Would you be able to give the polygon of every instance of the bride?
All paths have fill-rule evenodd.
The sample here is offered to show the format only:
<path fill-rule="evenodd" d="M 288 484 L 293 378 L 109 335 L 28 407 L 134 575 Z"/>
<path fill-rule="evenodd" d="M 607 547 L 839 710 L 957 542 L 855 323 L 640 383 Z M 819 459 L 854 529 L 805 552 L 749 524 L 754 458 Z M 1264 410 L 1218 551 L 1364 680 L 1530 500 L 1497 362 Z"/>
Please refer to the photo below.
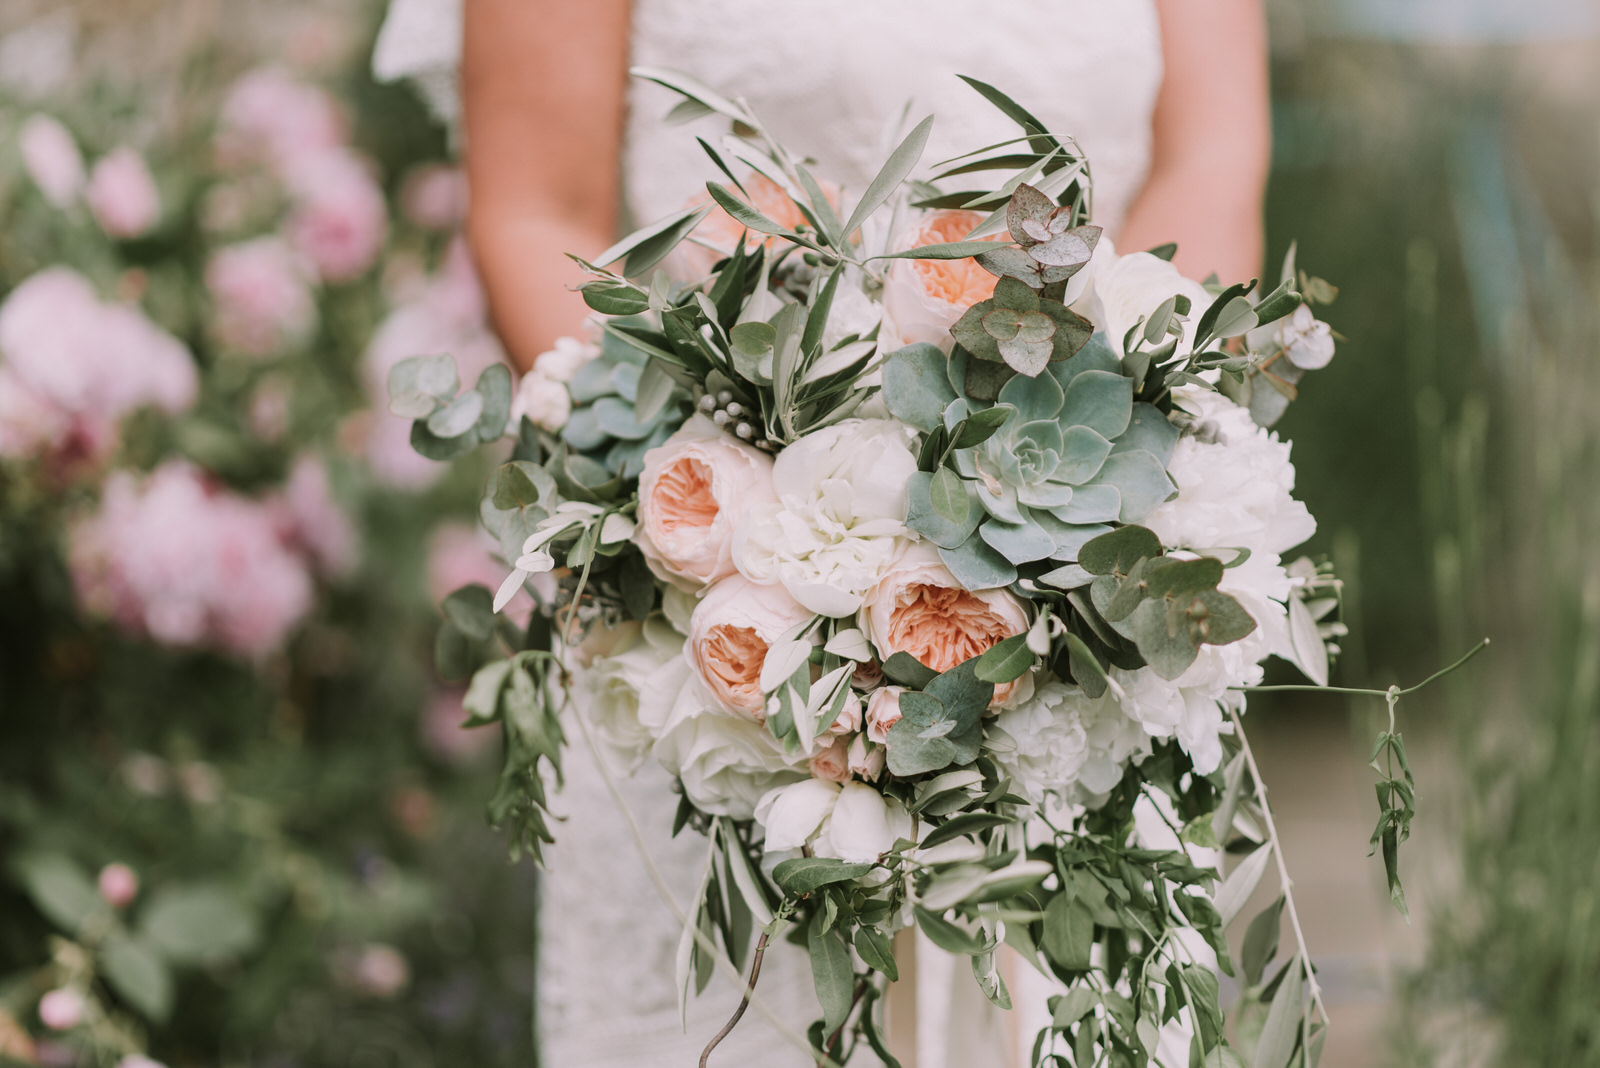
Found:
<path fill-rule="evenodd" d="M 723 133 L 709 118 L 686 130 L 663 122 L 672 94 L 626 76 L 630 65 L 675 68 L 747 102 L 787 147 L 820 160 L 825 177 L 858 194 L 881 163 L 909 101 L 911 118 L 938 116 L 923 165 L 1014 136 L 1009 124 L 954 76 L 961 72 L 992 83 L 1083 146 L 1093 166 L 1096 222 L 1125 250 L 1178 241 L 1177 265 L 1190 277 L 1250 278 L 1262 258 L 1261 202 L 1269 150 L 1265 30 L 1259 0 L 815 0 L 782 6 L 746 0 L 464 0 L 396 0 L 375 56 L 381 75 L 418 74 L 460 61 L 460 104 L 471 196 L 469 236 L 504 346 L 521 369 L 529 369 L 557 337 L 576 333 L 588 311 L 572 288 L 583 279 L 563 253 L 595 254 L 624 229 L 678 209 L 716 176 L 692 136 Z M 689 1002 L 687 1034 L 673 981 L 680 922 L 656 892 L 587 749 L 574 745 L 541 900 L 539 1030 L 544 1064 L 557 1068 L 692 1064 L 738 998 L 725 982 Z M 1019 965 L 1018 1020 L 983 1011 L 974 984 L 924 949 L 918 966 L 917 1032 L 894 1024 L 904 1068 L 1027 1064 L 1016 1037 L 1039 1027 L 1046 990 Z M 706 846 L 691 832 L 669 837 L 676 800 L 664 773 L 650 765 L 618 784 L 680 906 L 692 895 Z M 804 955 L 771 955 L 757 993 L 795 1028 L 818 1015 Z M 753 1011 L 716 1052 L 715 1064 L 804 1065 L 809 1059 Z"/>

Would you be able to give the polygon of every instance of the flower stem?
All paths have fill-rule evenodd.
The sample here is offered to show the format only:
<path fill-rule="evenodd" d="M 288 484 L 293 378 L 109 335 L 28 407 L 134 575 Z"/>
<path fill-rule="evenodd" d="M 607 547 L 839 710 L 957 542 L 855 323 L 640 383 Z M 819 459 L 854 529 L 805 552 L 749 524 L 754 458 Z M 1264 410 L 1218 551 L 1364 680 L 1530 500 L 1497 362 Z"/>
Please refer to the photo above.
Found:
<path fill-rule="evenodd" d="M 760 973 L 764 956 L 770 937 L 770 932 L 763 931 L 755 949 L 751 970 L 744 994 L 729 1020 L 724 1026 L 710 1041 L 700 1057 L 699 1068 L 707 1068 L 709 1058 L 712 1052 L 734 1028 L 743 1016 L 749 1004 Z"/>
<path fill-rule="evenodd" d="M 1268 839 L 1267 845 L 1272 849 L 1279 875 L 1281 888 L 1300 959 L 1306 963 L 1304 969 L 1312 1001 L 1325 1024 L 1330 1020 L 1314 971 L 1292 892 L 1293 882 L 1288 872 L 1279 836 L 1266 795 L 1266 788 L 1237 710 L 1230 713 L 1254 787 L 1254 791 L 1262 812 Z"/>

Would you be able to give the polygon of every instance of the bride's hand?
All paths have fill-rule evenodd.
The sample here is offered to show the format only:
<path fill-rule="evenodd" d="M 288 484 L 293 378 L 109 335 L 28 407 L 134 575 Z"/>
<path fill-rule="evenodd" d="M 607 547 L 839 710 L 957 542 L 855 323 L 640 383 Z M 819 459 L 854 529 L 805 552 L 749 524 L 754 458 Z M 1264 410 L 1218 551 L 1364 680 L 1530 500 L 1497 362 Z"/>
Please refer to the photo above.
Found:
<path fill-rule="evenodd" d="M 1265 20 L 1260 0 L 1157 0 L 1163 40 L 1164 77 L 1154 116 L 1152 163 L 1147 183 L 1132 208 L 1117 241 L 1118 252 L 1137 251 L 1176 240 L 1179 248 L 1174 262 L 1188 276 L 1200 280 L 1215 271 L 1224 283 L 1245 281 L 1259 273 L 1264 252 L 1262 204 L 1270 158 L 1270 117 Z"/>
<path fill-rule="evenodd" d="M 469 237 L 486 290 L 494 323 L 515 365 L 526 371 L 557 337 L 577 333 L 588 311 L 580 296 L 569 289 L 583 280 L 582 272 L 563 255 L 565 249 L 593 256 L 612 242 L 616 226 L 628 45 L 628 0 L 590 0 L 582 4 L 542 0 L 466 0 L 461 84 L 465 124 L 465 154 L 470 187 Z"/>

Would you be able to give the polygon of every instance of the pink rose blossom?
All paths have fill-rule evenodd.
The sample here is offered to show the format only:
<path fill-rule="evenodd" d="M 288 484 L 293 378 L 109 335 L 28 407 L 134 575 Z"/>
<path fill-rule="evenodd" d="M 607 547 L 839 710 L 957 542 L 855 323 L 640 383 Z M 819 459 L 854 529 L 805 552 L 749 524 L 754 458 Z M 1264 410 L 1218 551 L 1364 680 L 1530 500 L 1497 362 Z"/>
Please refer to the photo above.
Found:
<path fill-rule="evenodd" d="M 280 238 L 268 236 L 226 247 L 213 254 L 206 267 L 205 280 L 215 307 L 214 332 L 223 344 L 252 355 L 269 355 L 298 342 L 304 341 L 315 327 L 317 312 L 308 274 L 294 251 Z"/>
<path fill-rule="evenodd" d="M 362 275 L 374 264 L 386 238 L 388 219 L 387 204 L 366 160 L 346 150 L 331 150 L 297 159 L 289 173 L 289 184 L 296 202 L 287 225 L 290 243 L 313 265 L 323 282 L 348 282 Z"/>
<path fill-rule="evenodd" d="M 868 700 L 865 713 L 866 727 L 866 737 L 872 742 L 880 746 L 887 745 L 889 729 L 903 717 L 898 700 L 906 688 L 895 685 L 886 685 L 873 692 Z"/>
<path fill-rule="evenodd" d="M 354 566 L 358 555 L 358 535 L 350 518 L 334 499 L 326 468 L 316 456 L 304 455 L 296 461 L 280 502 L 282 529 L 286 536 L 309 555 L 322 575 L 332 577 L 344 575 Z"/>
<path fill-rule="evenodd" d="M 849 769 L 852 774 L 866 781 L 875 781 L 883 772 L 886 761 L 886 750 L 883 745 L 872 745 L 865 735 L 856 735 L 850 743 L 848 758 Z"/>
<path fill-rule="evenodd" d="M 94 216 L 106 233 L 115 239 L 130 239 L 143 235 L 157 224 L 161 212 L 160 197 L 153 177 L 143 157 L 129 148 L 123 147 L 115 150 L 97 162 L 90 175 L 87 190 L 87 201 Z"/>
<path fill-rule="evenodd" d="M 334 99 L 323 90 L 303 83 L 281 68 L 266 67 L 247 73 L 235 83 L 223 105 L 217 151 L 225 164 L 234 165 L 260 159 L 282 170 L 303 156 L 343 146 L 347 138 L 347 124 Z"/>
<path fill-rule="evenodd" d="M 172 414 L 192 406 L 198 391 L 198 374 L 186 348 L 132 306 L 102 303 L 86 279 L 68 268 L 56 267 L 37 273 L 15 288 L 0 307 L 0 455 L 58 454 L 75 451 L 96 459 L 114 448 L 116 424 L 131 411 L 150 405 Z"/>
<path fill-rule="evenodd" d="M 25 170 L 47 200 L 57 208 L 66 208 L 77 200 L 85 184 L 85 169 L 82 155 L 72 135 L 58 120 L 44 114 L 33 114 L 22 122 L 18 135 L 18 144 Z"/>
<path fill-rule="evenodd" d="M 128 472 L 116 472 L 108 479 L 99 511 L 77 522 L 71 533 L 69 559 L 80 604 L 91 614 L 109 618 L 124 630 L 173 646 L 211 646 L 243 656 L 259 657 L 279 647 L 312 607 L 313 588 L 306 561 L 283 541 L 273 507 L 214 488 L 190 465 L 172 460 L 141 481 Z"/>
<path fill-rule="evenodd" d="M 844 737 L 838 737 L 809 759 L 809 769 L 812 777 L 843 784 L 851 779 L 851 770 L 849 766 L 849 740 Z"/>
<path fill-rule="evenodd" d="M 401 212 L 409 222 L 422 229 L 436 231 L 450 231 L 461 225 L 466 216 L 467 188 L 465 177 L 458 168 L 436 162 L 417 167 L 405 178 L 400 191 Z"/>
<path fill-rule="evenodd" d="M 692 614 L 684 655 L 720 708 L 758 723 L 766 722 L 766 708 L 759 677 L 770 646 L 793 629 L 811 619 L 811 613 L 790 598 L 780 586 L 760 587 L 735 574 L 715 584 L 702 598 Z"/>

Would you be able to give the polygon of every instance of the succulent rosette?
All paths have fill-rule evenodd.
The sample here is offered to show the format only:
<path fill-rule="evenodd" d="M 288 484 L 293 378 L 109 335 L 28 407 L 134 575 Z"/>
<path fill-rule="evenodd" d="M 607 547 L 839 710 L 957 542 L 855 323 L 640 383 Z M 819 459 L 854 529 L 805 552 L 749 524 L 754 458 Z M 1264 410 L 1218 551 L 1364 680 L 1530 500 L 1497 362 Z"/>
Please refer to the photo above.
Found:
<path fill-rule="evenodd" d="M 1184 821 L 1184 842 L 1229 838 L 1235 813 L 1259 827 L 1259 805 L 1242 797 L 1238 715 L 1267 655 L 1284 656 L 1325 682 L 1337 587 L 1325 569 L 1282 557 L 1315 529 L 1293 493 L 1288 447 L 1262 426 L 1263 392 L 1327 361 L 1330 336 L 1304 304 L 1313 286 L 1290 268 L 1273 292 L 1192 282 L 1156 252 L 1118 256 L 1089 214 L 1090 182 L 1082 153 L 991 86 L 972 84 L 1025 131 L 1019 142 L 925 178 L 916 171 L 931 119 L 917 125 L 856 200 L 795 161 L 744 106 L 666 71 L 645 75 L 735 124 L 701 200 L 632 234 L 584 265 L 595 277 L 581 288 L 605 341 L 569 373 L 541 365 L 525 381 L 511 419 L 512 459 L 492 478 L 482 511 L 512 571 L 498 601 L 527 588 L 542 607 L 520 635 L 490 617 L 482 592 L 454 601 L 459 627 L 502 636 L 514 652 L 481 668 L 466 704 L 478 722 L 503 722 L 510 743 L 502 794 L 524 844 L 547 840 L 544 777 L 560 768 L 563 717 L 578 717 L 624 772 L 653 757 L 680 785 L 678 820 L 712 836 L 711 858 L 690 918 L 684 960 L 711 959 L 698 931 L 744 961 L 755 929 L 803 922 L 825 1017 L 812 1036 L 854 1034 L 873 1046 L 871 1004 L 897 972 L 889 939 L 911 923 L 944 949 L 967 955 L 986 995 L 1007 1004 L 994 953 L 1003 932 L 1036 966 L 1070 984 L 1081 1011 L 1043 1037 L 1087 1063 L 1154 1050 L 1144 1017 L 1109 1006 L 1103 1032 L 1084 1029 L 1104 990 L 1145 1012 L 1187 1013 L 1197 1064 L 1221 1055 L 1214 975 L 1173 952 L 1183 939 L 1224 946 L 1216 873 L 1183 852 L 1130 836 L 1136 805 L 1157 804 Z M 492 380 L 466 391 L 442 366 L 420 362 L 395 368 L 396 409 L 414 413 L 423 444 L 447 451 L 496 434 L 503 390 Z M 645 635 L 587 659 L 576 687 L 567 664 L 599 634 Z M 997 171 L 992 189 L 946 191 L 942 182 Z M 817 1053 L 840 1058 L 841 1045 L 818 1038 Z M 1133 960 L 1160 961 L 1161 984 Z"/>

